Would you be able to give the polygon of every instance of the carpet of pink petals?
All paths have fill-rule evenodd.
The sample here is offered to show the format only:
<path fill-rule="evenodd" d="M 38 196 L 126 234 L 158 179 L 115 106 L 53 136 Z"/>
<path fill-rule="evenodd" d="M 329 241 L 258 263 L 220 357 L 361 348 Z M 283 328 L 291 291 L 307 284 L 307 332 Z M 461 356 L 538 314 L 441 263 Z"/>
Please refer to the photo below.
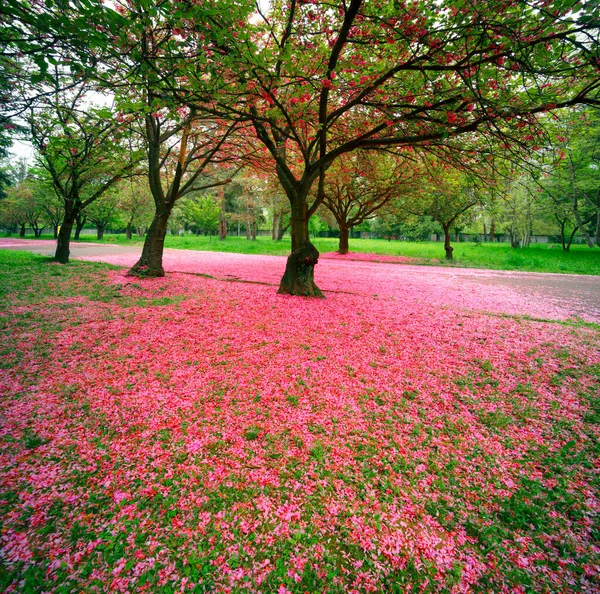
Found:
<path fill-rule="evenodd" d="M 341 254 L 338 252 L 327 252 L 320 254 L 320 259 L 330 259 L 342 261 L 356 261 L 377 262 L 400 263 L 406 264 L 407 263 L 415 262 L 418 259 L 404 256 L 397 256 L 381 254 L 369 253 L 350 252 L 346 254 Z"/>
<path fill-rule="evenodd" d="M 46 309 L 7 311 L 29 316 L 29 324 L 13 328 L 14 349 L 2 353 L 3 363 L 20 356 L 19 365 L 0 369 L 2 488 L 13 497 L 3 513 L 2 560 L 9 568 L 39 568 L 48 592 L 316 592 L 449 591 L 454 592 L 597 591 L 598 544 L 593 537 L 593 523 L 599 509 L 593 469 L 574 457 L 566 489 L 576 503 L 577 515 L 549 497 L 542 530 L 505 521 L 503 531 L 493 532 L 519 488 L 529 480 L 550 491 L 558 479 L 545 473 L 544 459 L 565 451 L 583 452 L 598 435 L 597 426 L 583 423 L 597 376 L 586 372 L 600 361 L 597 329 L 536 322 L 481 312 L 495 308 L 470 291 L 450 306 L 434 289 L 406 285 L 400 294 L 390 294 L 382 277 L 371 280 L 355 270 L 354 294 L 342 293 L 344 279 L 322 267 L 320 282 L 330 291 L 324 301 L 277 295 L 272 286 L 225 281 L 218 254 L 210 255 L 215 267 L 201 270 L 220 279 L 173 273 L 164 279 L 135 281 L 115 271 L 110 280 L 128 304 L 57 300 Z M 42 443 L 28 449 L 21 445 L 25 435 L 37 435 Z M 13 581 L 5 592 L 27 591 L 24 581 Z M 272 282 L 266 257 L 254 260 Z M 152 306 L 134 304 L 149 295 L 159 300 Z M 53 346 L 39 356 L 46 340 Z"/>
<path fill-rule="evenodd" d="M 543 274 L 467 269 L 449 269 L 366 261 L 344 260 L 344 255 L 337 259 L 322 259 L 315 270 L 315 281 L 325 293 L 338 292 L 367 296 L 375 295 L 396 298 L 401 300 L 412 299 L 422 303 L 464 309 L 564 320 L 575 316 L 591 322 L 600 323 L 600 307 L 578 302 L 576 290 L 567 295 L 557 295 L 558 291 L 547 293 L 536 288 L 534 278 L 548 276 Z M 223 280 L 240 280 L 270 284 L 277 287 L 285 269 L 285 257 L 166 249 L 163 266 L 167 272 L 181 272 L 210 275 Z M 84 255 L 80 259 L 105 262 L 130 267 L 137 261 L 138 253 L 115 254 L 103 253 L 99 255 Z M 511 283 L 510 278 L 527 278 L 531 286 L 518 289 Z M 573 276 L 573 283 L 577 283 L 577 277 Z"/>

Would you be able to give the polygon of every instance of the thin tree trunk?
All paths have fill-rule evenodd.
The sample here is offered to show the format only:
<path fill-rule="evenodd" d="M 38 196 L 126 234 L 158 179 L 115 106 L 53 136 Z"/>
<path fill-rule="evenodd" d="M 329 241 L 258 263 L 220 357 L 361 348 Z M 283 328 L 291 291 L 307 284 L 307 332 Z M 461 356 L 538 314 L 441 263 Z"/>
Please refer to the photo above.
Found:
<path fill-rule="evenodd" d="M 126 226 L 126 238 L 127 240 L 131 240 L 132 238 L 132 226 L 131 222 L 128 222 Z"/>
<path fill-rule="evenodd" d="M 495 240 L 495 222 L 493 221 L 491 222 L 490 231 L 490 241 L 493 243 Z"/>
<path fill-rule="evenodd" d="M 219 216 L 219 240 L 224 241 L 227 235 L 226 213 L 225 206 L 225 199 L 224 192 L 223 188 L 219 188 L 219 195 L 221 203 L 221 210 Z"/>
<path fill-rule="evenodd" d="M 285 233 L 289 227 L 290 223 L 284 226 L 283 223 L 283 219 L 280 215 L 279 222 L 279 224 L 277 232 L 277 241 L 281 241 L 283 238 Z"/>
<path fill-rule="evenodd" d="M 249 218 L 247 218 L 245 227 L 246 229 L 246 239 L 249 240 L 251 239 L 251 222 Z"/>
<path fill-rule="evenodd" d="M 97 228 L 97 238 L 98 240 L 102 240 L 104 235 L 104 226 L 100 225 L 98 225 Z"/>
<path fill-rule="evenodd" d="M 279 216 L 277 212 L 274 212 L 273 217 L 272 238 L 272 240 L 276 240 L 277 236 L 277 233 Z"/>
<path fill-rule="evenodd" d="M 487 242 L 487 227 L 485 221 L 483 224 L 483 234 L 484 242 Z"/>
<path fill-rule="evenodd" d="M 87 220 L 87 216 L 80 214 L 76 214 L 75 221 L 75 232 L 74 239 L 79 241 L 81 232 Z"/>
<path fill-rule="evenodd" d="M 253 242 L 254 241 L 256 241 L 257 233 L 257 225 L 255 220 L 253 220 L 251 226 L 252 233 L 251 233 Z"/>
<path fill-rule="evenodd" d="M 167 231 L 168 222 L 170 211 L 165 211 L 160 213 L 156 213 L 152 222 L 148 229 L 141 257 L 138 261 L 128 272 L 129 275 L 145 277 L 161 277 L 165 275 L 162 262 L 164 247 L 164 241 Z"/>
<path fill-rule="evenodd" d="M 574 228 L 570 235 L 567 246 L 565 251 L 570 251 L 570 248 L 575 235 L 578 229 L 578 227 L 574 227 Z"/>
<path fill-rule="evenodd" d="M 595 243 L 597 247 L 600 247 L 600 211 L 597 213 L 596 222 Z"/>
<path fill-rule="evenodd" d="M 338 252 L 341 254 L 347 254 L 349 251 L 349 229 L 346 227 L 338 223 L 340 230 L 339 245 Z"/>
<path fill-rule="evenodd" d="M 590 236 L 590 235 L 584 225 L 589 222 L 589 218 L 585 223 L 581 218 L 581 217 L 577 208 L 576 200 L 574 198 L 573 203 L 573 210 L 576 221 L 579 228 L 589 248 L 594 248 L 594 242 Z"/>

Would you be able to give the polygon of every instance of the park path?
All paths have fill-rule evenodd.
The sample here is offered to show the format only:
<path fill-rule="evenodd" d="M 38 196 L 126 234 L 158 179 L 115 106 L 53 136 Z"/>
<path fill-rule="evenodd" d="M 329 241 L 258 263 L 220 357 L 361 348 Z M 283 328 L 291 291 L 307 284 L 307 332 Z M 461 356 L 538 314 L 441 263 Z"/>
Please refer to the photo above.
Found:
<path fill-rule="evenodd" d="M 348 260 L 339 257 L 331 258 L 324 254 L 316 268 L 315 277 L 317 284 L 325 293 L 344 292 L 398 300 L 398 307 L 402 307 L 402 301 L 408 299 L 430 304 L 511 315 L 526 315 L 538 318 L 565 319 L 577 317 L 589 322 L 600 323 L 600 276 L 594 276 L 539 273 L 428 266 L 355 260 L 360 255 L 349 255 Z M 169 249 L 164 250 L 164 267 L 167 272 L 174 272 L 210 275 L 222 280 L 256 282 L 277 286 L 285 268 L 285 257 Z M 71 245 L 71 258 L 105 262 L 123 266 L 131 266 L 141 254 L 141 246 L 127 246 L 107 244 L 75 243 Z M 21 249 L 45 255 L 53 255 L 56 242 L 49 240 L 27 240 L 16 238 L 0 238 L 0 248 Z"/>

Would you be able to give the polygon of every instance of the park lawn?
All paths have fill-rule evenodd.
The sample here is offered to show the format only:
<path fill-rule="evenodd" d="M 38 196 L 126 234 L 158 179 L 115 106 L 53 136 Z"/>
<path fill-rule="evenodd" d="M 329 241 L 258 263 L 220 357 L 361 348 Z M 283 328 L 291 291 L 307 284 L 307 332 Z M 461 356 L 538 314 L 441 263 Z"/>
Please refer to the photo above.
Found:
<path fill-rule="evenodd" d="M 131 279 L 115 267 L 77 261 L 61 267 L 39 256 L 0 250 L 0 456 L 3 461 L 0 482 L 0 588 L 7 592 L 327 592 L 562 592 L 593 591 L 599 575 L 598 495 L 600 328 L 588 323 L 542 321 L 427 305 L 426 299 L 407 290 L 400 300 L 332 293 L 323 301 L 276 295 L 273 287 L 179 274 L 160 279 Z"/>
<path fill-rule="evenodd" d="M 369 254 L 399 257 L 399 263 L 421 264 L 538 272 L 600 275 L 600 249 L 591 249 L 584 245 L 573 245 L 570 252 L 566 252 L 557 244 L 533 244 L 526 248 L 512 249 L 507 243 L 476 243 L 470 242 L 454 243 L 454 260 L 450 263 L 444 259 L 443 242 L 421 242 L 389 241 L 381 239 L 350 239 L 350 253 L 344 257 L 348 259 L 357 258 L 361 254 Z M 257 237 L 257 241 L 249 241 L 245 237 L 229 236 L 225 241 L 202 236 L 167 236 L 164 243 L 167 248 L 288 256 L 291 246 L 289 236 L 278 242 L 268 237 Z M 338 250 L 338 240 L 333 238 L 313 238 L 313 243 L 323 255 Z M 126 239 L 124 235 L 109 235 L 100 243 L 116 243 L 127 245 L 134 243 L 143 243 L 143 238 Z M 86 236 L 83 241 L 97 242 L 92 236 Z"/>

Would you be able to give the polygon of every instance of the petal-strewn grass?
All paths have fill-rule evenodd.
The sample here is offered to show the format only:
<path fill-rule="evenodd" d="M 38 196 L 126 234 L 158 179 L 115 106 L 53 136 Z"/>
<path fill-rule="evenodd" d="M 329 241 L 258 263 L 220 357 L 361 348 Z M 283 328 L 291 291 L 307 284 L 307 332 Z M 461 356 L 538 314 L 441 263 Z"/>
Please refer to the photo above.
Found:
<path fill-rule="evenodd" d="M 152 281 L 127 279 L 121 270 L 82 262 L 61 267 L 22 253 L 8 261 L 3 253 L 2 345 L 0 351 L 2 568 L 0 586 L 8 592 L 403 592 L 411 590 L 460 592 L 593 591 L 598 578 L 598 453 L 600 332 L 596 326 L 533 321 L 429 304 L 423 294 L 408 290 L 400 297 L 331 293 L 325 301 L 276 295 L 273 287 L 178 274 Z"/>

